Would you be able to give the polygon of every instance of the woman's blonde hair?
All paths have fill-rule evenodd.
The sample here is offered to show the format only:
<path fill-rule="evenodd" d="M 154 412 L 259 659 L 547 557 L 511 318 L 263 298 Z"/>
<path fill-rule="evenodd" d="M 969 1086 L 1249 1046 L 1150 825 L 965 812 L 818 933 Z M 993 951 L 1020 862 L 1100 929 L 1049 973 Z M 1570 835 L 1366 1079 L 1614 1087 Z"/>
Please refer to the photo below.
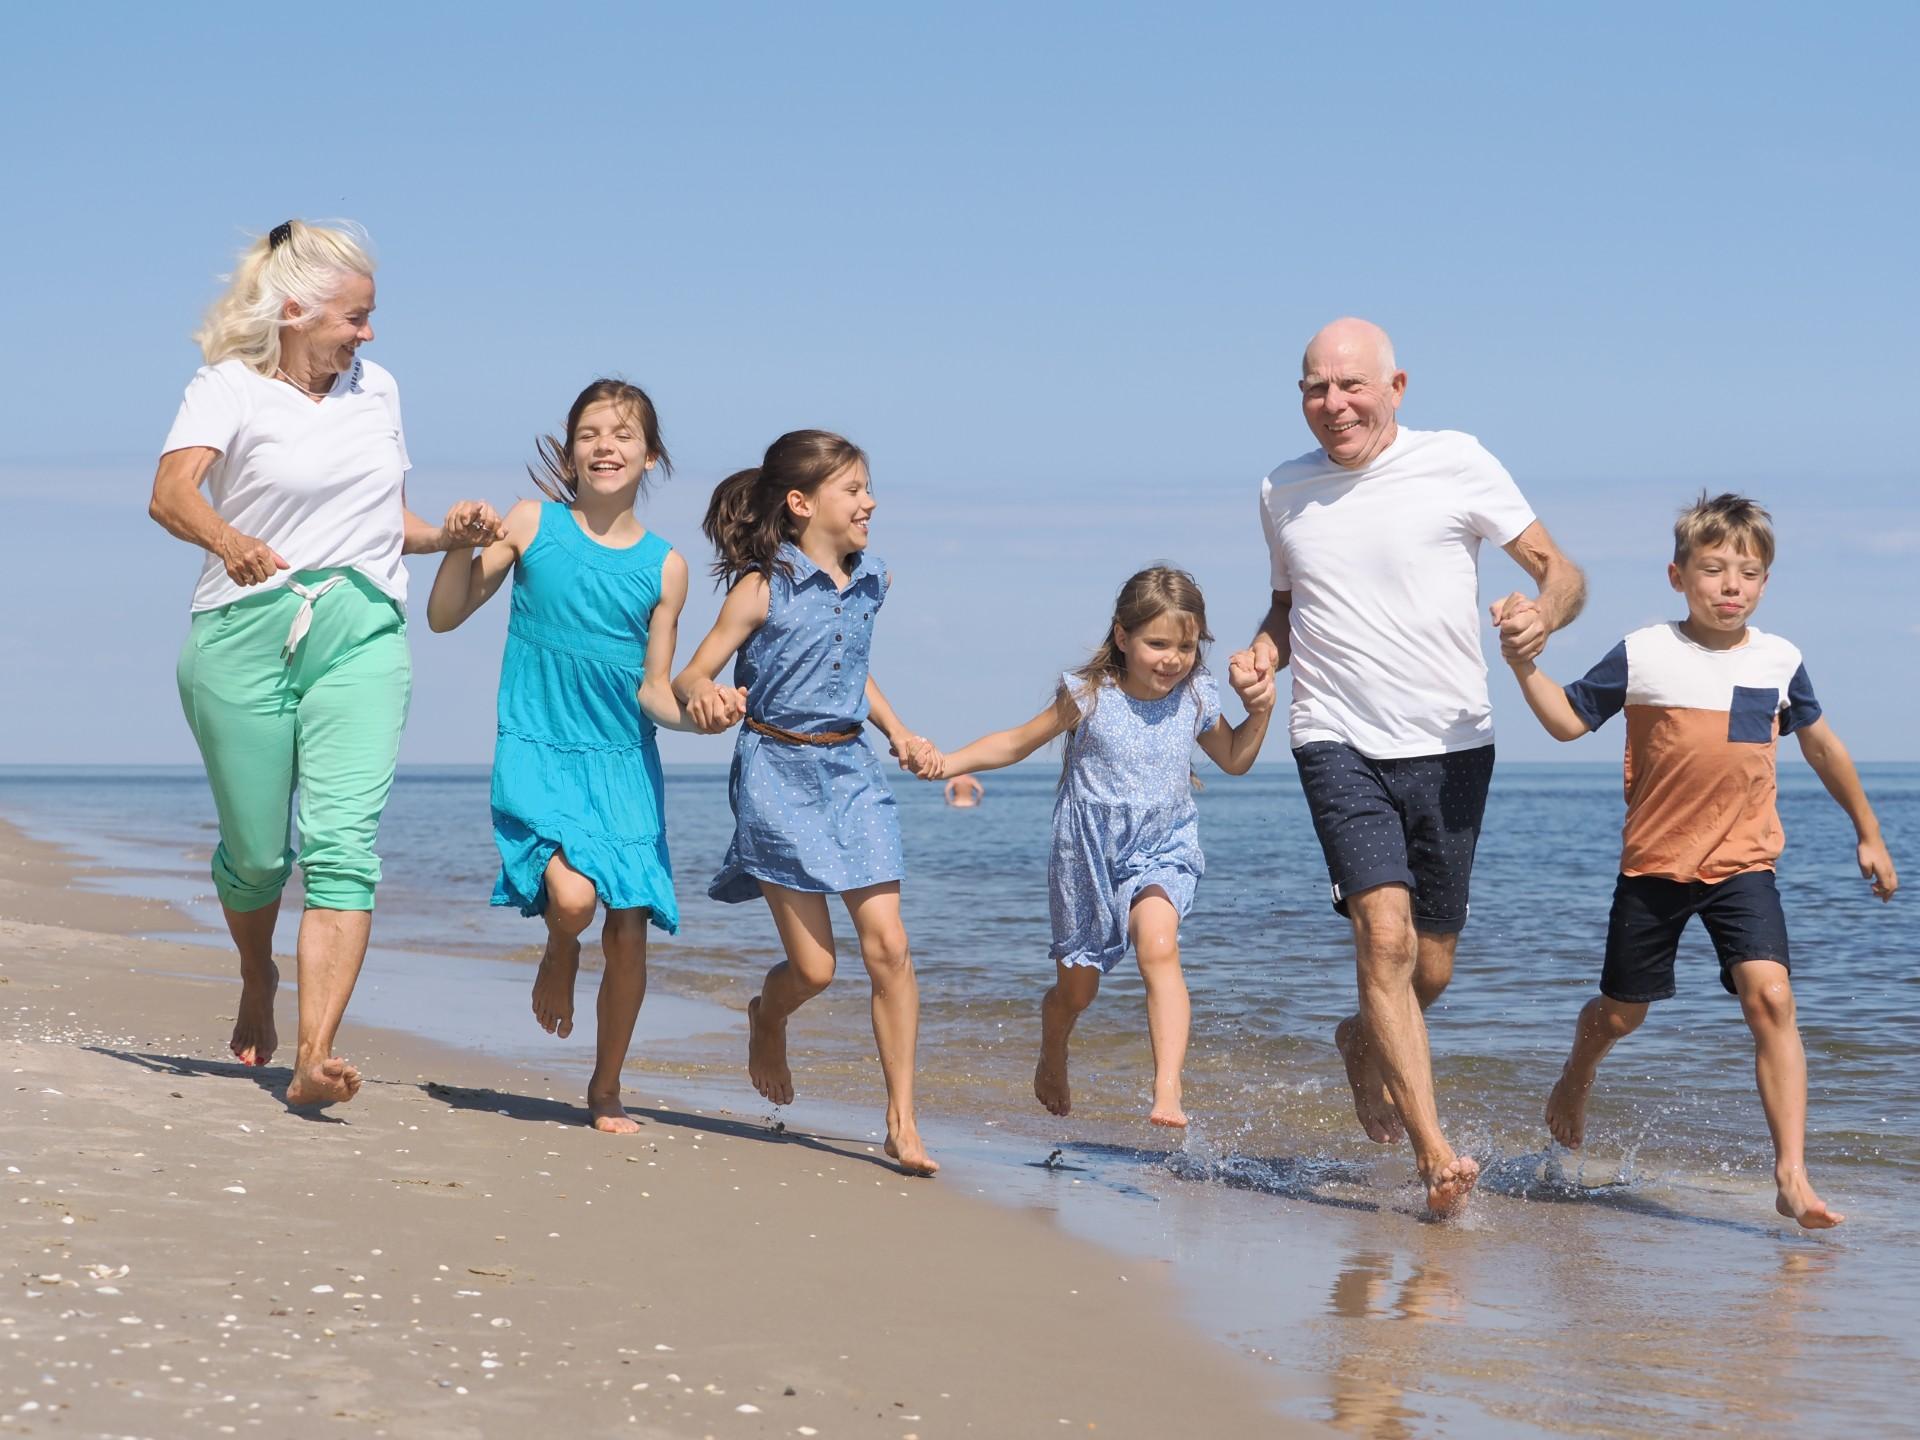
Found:
<path fill-rule="evenodd" d="M 258 238 L 242 253 L 222 295 L 209 308 L 194 338 L 209 366 L 236 357 L 260 374 L 271 376 L 281 362 L 280 330 L 289 323 L 283 311 L 287 301 L 296 302 L 304 316 L 316 315 L 350 274 L 372 276 L 375 268 L 365 231 L 354 224 L 314 225 L 291 219 Z"/>

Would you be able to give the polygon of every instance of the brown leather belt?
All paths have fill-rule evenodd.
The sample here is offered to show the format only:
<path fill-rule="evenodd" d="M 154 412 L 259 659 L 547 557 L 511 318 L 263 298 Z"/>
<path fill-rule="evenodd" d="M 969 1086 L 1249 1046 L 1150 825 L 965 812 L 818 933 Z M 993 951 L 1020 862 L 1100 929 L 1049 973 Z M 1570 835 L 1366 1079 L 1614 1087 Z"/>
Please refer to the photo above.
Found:
<path fill-rule="evenodd" d="M 744 722 L 747 728 L 767 737 L 787 744 L 818 746 L 837 744 L 857 738 L 861 732 L 861 726 L 857 723 L 852 730 L 836 732 L 804 733 L 773 726 L 749 717 Z"/>

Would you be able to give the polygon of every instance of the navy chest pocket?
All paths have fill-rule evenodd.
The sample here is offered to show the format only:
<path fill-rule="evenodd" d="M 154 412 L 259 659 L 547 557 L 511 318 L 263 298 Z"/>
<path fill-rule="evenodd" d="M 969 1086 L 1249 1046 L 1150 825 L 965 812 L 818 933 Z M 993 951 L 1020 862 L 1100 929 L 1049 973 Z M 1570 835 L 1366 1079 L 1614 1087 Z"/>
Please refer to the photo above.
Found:
<path fill-rule="evenodd" d="M 1728 740 L 1732 743 L 1771 743 L 1775 735 L 1774 725 L 1779 706 L 1779 690 L 1775 688 L 1735 686 L 1729 712 Z"/>

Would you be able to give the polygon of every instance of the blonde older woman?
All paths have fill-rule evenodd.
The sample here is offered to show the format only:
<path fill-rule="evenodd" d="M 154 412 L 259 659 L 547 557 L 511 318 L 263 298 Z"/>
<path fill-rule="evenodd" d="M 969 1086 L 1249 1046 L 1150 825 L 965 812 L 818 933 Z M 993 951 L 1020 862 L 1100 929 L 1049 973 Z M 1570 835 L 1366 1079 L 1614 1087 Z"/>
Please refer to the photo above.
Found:
<path fill-rule="evenodd" d="M 286 1098 L 294 1106 L 350 1101 L 361 1085 L 357 1069 L 333 1053 L 334 1039 L 365 955 L 380 864 L 372 847 L 393 776 L 410 693 L 403 556 L 495 539 L 500 520 L 485 502 L 460 501 L 437 527 L 410 513 L 403 500 L 408 458 L 393 377 L 358 353 L 373 338 L 374 264 L 355 231 L 289 220 L 249 247 L 196 337 L 206 361 L 190 383 L 159 462 L 149 514 L 169 532 L 207 551 L 178 668 L 179 693 L 213 790 L 221 833 L 211 872 L 240 961 L 243 988 L 230 1048 L 244 1064 L 264 1065 L 277 1048 L 272 940 L 282 890 L 297 855 L 287 843 L 295 789 L 305 906 L 298 942 L 299 1047 Z"/>

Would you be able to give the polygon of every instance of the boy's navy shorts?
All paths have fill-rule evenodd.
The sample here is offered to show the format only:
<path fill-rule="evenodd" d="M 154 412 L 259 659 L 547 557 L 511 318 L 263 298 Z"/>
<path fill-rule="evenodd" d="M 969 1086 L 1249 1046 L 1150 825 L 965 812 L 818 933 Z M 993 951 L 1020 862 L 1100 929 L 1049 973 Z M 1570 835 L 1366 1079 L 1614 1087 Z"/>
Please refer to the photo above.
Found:
<path fill-rule="evenodd" d="M 1312 742 L 1293 751 L 1313 821 L 1329 871 L 1334 909 L 1347 916 L 1347 897 L 1387 883 L 1409 888 L 1416 930 L 1437 934 L 1457 934 L 1467 921 L 1471 871 L 1494 762 L 1492 745 L 1438 755 L 1373 760 L 1338 742 Z"/>
<path fill-rule="evenodd" d="M 1624 1003 L 1650 1003 L 1675 995 L 1675 960 L 1679 939 L 1691 917 L 1699 915 L 1718 955 L 1721 985 L 1730 993 L 1737 994 L 1731 967 L 1748 960 L 1772 960 L 1790 969 L 1788 935 L 1773 871 L 1754 869 L 1717 882 L 1682 882 L 1656 876 L 1619 876 L 1610 915 L 1600 990 L 1606 997 Z"/>

